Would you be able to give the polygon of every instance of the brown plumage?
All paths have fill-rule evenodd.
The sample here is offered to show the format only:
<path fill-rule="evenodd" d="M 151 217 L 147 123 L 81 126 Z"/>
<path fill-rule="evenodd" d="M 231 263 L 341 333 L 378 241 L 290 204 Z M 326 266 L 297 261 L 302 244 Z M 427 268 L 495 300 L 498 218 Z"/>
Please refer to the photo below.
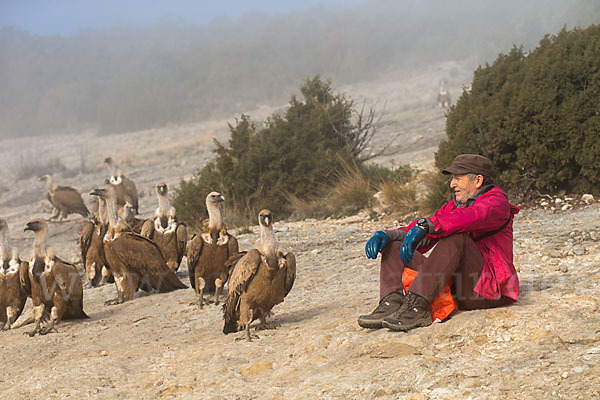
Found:
<path fill-rule="evenodd" d="M 48 188 L 47 197 L 53 207 L 53 210 L 50 219 L 54 219 L 60 216 L 60 222 L 70 214 L 76 213 L 86 217 L 90 216 L 89 210 L 87 209 L 79 192 L 74 188 L 67 186 L 60 186 L 52 182 L 50 175 L 44 175 L 39 179 L 46 182 Z"/>
<path fill-rule="evenodd" d="M 21 314 L 27 299 L 27 294 L 21 284 L 20 277 L 21 268 L 26 268 L 26 264 L 20 260 L 17 249 L 11 246 L 10 241 L 8 225 L 5 219 L 0 218 L 0 322 L 2 323 L 1 330 L 8 330 Z"/>
<path fill-rule="evenodd" d="M 177 222 L 175 208 L 170 205 L 168 198 L 168 188 L 165 182 L 158 182 L 155 188 L 157 194 L 159 206 L 156 210 L 154 219 L 147 219 L 144 223 L 141 230 L 141 235 L 148 238 L 157 244 L 161 250 L 168 266 L 174 271 L 178 270 L 182 259 L 185 254 L 187 239 L 187 231 L 185 225 Z"/>
<path fill-rule="evenodd" d="M 221 208 L 224 198 L 220 193 L 212 192 L 206 197 L 206 204 L 209 216 L 209 221 L 207 227 L 202 233 L 194 235 L 190 242 L 187 254 L 189 279 L 198 296 L 199 307 L 203 307 L 204 300 L 203 296 L 204 290 L 215 291 L 214 303 L 219 305 L 219 297 L 228 278 L 228 269 L 225 264 L 228 259 L 238 252 L 238 243 L 236 238 L 228 233 L 222 217 Z"/>
<path fill-rule="evenodd" d="M 43 334 L 51 332 L 62 319 L 75 319 L 88 318 L 83 309 L 83 287 L 80 275 L 75 266 L 60 259 L 56 256 L 53 249 L 46 247 L 47 223 L 38 217 L 29 221 L 25 226 L 24 231 L 30 230 L 36 234 L 33 246 L 33 260 L 29 263 L 26 273 L 21 274 L 23 286 L 31 297 L 36 325 L 33 331 L 28 334 L 33 337 L 36 333 Z M 50 309 L 50 323 L 42 329 L 40 325 L 44 314 Z"/>
<path fill-rule="evenodd" d="M 98 196 L 101 202 L 105 202 L 109 221 L 108 229 L 103 239 L 105 256 L 113 274 L 117 288 L 118 298 L 107 302 L 107 304 L 116 304 L 132 299 L 137 290 L 167 292 L 186 287 L 168 267 L 158 246 L 149 239 L 130 231 L 126 223 L 118 217 L 116 210 L 116 194 L 111 184 L 102 188 L 93 190 L 90 194 Z"/>
<path fill-rule="evenodd" d="M 229 281 L 229 289 L 227 299 L 223 307 L 224 317 L 224 325 L 223 332 L 226 334 L 244 329 L 246 338 L 251 341 L 249 326 L 252 321 L 260 319 L 262 328 L 266 328 L 266 319 L 274 306 L 282 302 L 292 288 L 296 273 L 296 261 L 293 253 L 283 254 L 278 248 L 278 243 L 275 237 L 272 224 L 272 216 L 270 210 L 262 210 L 259 214 L 259 221 L 261 236 L 258 248 L 251 250 L 240 259 L 235 265 Z"/>
<path fill-rule="evenodd" d="M 115 190 L 117 198 L 117 206 L 120 207 L 124 206 L 126 202 L 129 202 L 137 215 L 138 211 L 138 192 L 135 183 L 130 179 L 124 176 L 119 168 L 111 157 L 107 157 L 104 161 L 111 171 L 111 175 L 108 180 Z"/>
<path fill-rule="evenodd" d="M 111 281 L 112 275 L 104 254 L 103 238 L 107 231 L 108 227 L 108 221 L 105 204 L 99 204 L 97 212 L 94 219 L 90 221 L 85 221 L 82 225 L 80 240 L 80 245 L 82 261 L 85 271 L 88 284 L 93 287 L 96 287 Z"/>

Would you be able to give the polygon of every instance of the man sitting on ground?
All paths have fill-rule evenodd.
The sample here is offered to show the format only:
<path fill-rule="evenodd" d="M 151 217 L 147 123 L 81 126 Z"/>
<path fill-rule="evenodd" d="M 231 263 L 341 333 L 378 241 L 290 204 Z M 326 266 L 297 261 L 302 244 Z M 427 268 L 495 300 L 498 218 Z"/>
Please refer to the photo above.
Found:
<path fill-rule="evenodd" d="M 482 155 L 463 154 L 456 157 L 451 166 L 441 172 L 452 176 L 450 186 L 453 191 L 453 200 L 445 204 L 429 218 L 421 218 L 407 226 L 395 230 L 377 231 L 366 244 L 365 252 L 368 258 L 376 259 L 378 253 L 382 252 L 380 271 L 380 301 L 378 306 L 371 314 L 359 316 L 358 322 L 361 327 L 374 329 L 384 327 L 394 330 L 404 331 L 432 324 L 430 304 L 440 293 L 448 281 L 452 279 L 452 291 L 460 309 L 466 310 L 481 309 L 503 306 L 516 302 L 519 294 L 519 282 L 513 263 L 513 216 L 519 212 L 519 208 L 510 204 L 503 190 L 493 184 L 491 161 Z M 418 271 L 406 292 L 402 280 L 404 267 Z M 423 254 L 433 247 L 430 256 Z"/>

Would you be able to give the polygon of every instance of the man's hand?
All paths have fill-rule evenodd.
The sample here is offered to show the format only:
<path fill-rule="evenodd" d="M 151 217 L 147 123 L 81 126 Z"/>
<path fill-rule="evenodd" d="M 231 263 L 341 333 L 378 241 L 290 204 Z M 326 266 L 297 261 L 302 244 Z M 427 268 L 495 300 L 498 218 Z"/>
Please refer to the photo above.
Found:
<path fill-rule="evenodd" d="M 365 247 L 365 251 L 367 258 L 372 259 L 376 259 L 378 253 L 382 251 L 385 246 L 387 242 L 388 238 L 385 232 L 381 231 L 376 231 L 373 235 L 368 241 Z"/>
<path fill-rule="evenodd" d="M 407 264 L 412 260 L 414 251 L 423 238 L 425 238 L 426 234 L 426 230 L 420 226 L 414 225 L 408 232 L 403 241 L 400 251 L 400 255 L 403 262 Z"/>

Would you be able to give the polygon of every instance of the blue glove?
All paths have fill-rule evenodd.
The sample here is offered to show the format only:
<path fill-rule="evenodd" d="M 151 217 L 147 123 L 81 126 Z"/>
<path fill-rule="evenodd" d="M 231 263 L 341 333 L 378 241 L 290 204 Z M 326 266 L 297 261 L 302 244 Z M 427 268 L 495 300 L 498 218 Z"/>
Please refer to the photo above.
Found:
<path fill-rule="evenodd" d="M 388 238 L 385 232 L 381 231 L 376 231 L 373 235 L 368 241 L 365 247 L 365 251 L 367 258 L 372 259 L 376 259 L 378 253 L 382 251 L 385 246 L 387 242 Z"/>
<path fill-rule="evenodd" d="M 408 263 L 412 260 L 414 251 L 423 238 L 425 238 L 427 232 L 424 229 L 417 225 L 414 225 L 408 232 L 404 239 L 400 250 L 400 254 L 401 258 L 404 263 Z"/>

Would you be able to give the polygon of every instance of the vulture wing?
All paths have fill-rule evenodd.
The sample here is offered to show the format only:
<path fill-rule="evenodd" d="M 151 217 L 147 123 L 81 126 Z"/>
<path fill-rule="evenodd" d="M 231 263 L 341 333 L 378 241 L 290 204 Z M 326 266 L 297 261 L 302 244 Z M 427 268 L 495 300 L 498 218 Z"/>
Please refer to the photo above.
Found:
<path fill-rule="evenodd" d="M 123 234 L 112 243 L 113 256 L 117 257 L 126 267 L 128 272 L 140 274 L 142 282 L 149 284 L 152 288 L 161 292 L 168 292 L 173 290 L 187 288 L 177 277 L 173 271 L 168 267 L 160 250 L 156 244 L 150 240 L 140 235 L 128 232 Z"/>
<path fill-rule="evenodd" d="M 190 244 L 187 250 L 188 268 L 188 274 L 191 286 L 195 289 L 195 268 L 202 252 L 204 242 L 202 239 L 201 235 L 195 234 L 190 241 Z"/>
<path fill-rule="evenodd" d="M 178 262 L 181 262 L 181 260 L 183 256 L 186 252 L 187 238 L 187 229 L 185 225 L 181 223 L 179 223 L 176 229 L 177 246 Z"/>
<path fill-rule="evenodd" d="M 137 212 L 138 210 L 138 194 L 136 186 L 134 182 L 128 178 L 124 177 L 121 184 L 123 188 L 125 197 L 125 201 L 128 201 Z"/>
<path fill-rule="evenodd" d="M 223 331 L 225 334 L 237 331 L 237 322 L 239 318 L 239 302 L 240 298 L 245 291 L 255 275 L 262 261 L 260 253 L 256 248 L 247 253 L 236 263 L 228 283 L 229 286 L 228 295 L 223 307 L 224 321 L 225 321 Z"/>
<path fill-rule="evenodd" d="M 31 284 L 29 274 L 29 263 L 26 261 L 22 261 L 19 268 L 19 272 L 20 282 L 21 286 L 27 295 L 27 296 L 31 297 L 32 293 L 31 288 Z"/>
<path fill-rule="evenodd" d="M 142 225 L 141 232 L 140 230 L 140 235 L 149 239 L 152 239 L 154 231 L 154 223 L 153 219 L 149 218 L 150 219 L 146 219 Z"/>
<path fill-rule="evenodd" d="M 82 263 L 85 270 L 86 263 L 86 259 L 87 253 L 91 243 L 95 228 L 95 225 L 90 221 L 85 221 L 82 226 L 81 234 L 80 239 L 80 246 Z"/>
<path fill-rule="evenodd" d="M 296 272 L 296 262 L 295 255 L 290 252 L 285 255 L 286 269 L 285 285 L 284 298 L 289 293 L 293 286 L 295 280 Z"/>

